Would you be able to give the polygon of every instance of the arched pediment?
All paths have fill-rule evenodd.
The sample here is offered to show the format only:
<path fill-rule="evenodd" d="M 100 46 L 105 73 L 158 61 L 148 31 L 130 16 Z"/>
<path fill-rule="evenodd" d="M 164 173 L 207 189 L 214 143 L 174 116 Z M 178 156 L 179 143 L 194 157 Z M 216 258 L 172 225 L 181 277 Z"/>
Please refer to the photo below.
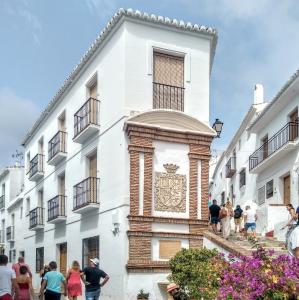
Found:
<path fill-rule="evenodd" d="M 156 128 L 173 131 L 182 132 L 188 132 L 192 133 L 212 136 L 216 136 L 216 133 L 210 126 L 203 122 L 182 112 L 178 111 L 171 110 L 165 109 L 155 109 L 135 115 L 127 119 L 126 124 L 129 125 L 133 125 Z"/>

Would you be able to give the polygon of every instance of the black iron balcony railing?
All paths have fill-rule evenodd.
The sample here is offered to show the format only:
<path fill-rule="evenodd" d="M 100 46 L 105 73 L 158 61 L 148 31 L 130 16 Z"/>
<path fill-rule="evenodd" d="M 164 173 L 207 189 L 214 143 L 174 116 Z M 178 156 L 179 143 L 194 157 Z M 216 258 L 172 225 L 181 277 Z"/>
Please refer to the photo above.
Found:
<path fill-rule="evenodd" d="M 99 178 L 93 177 L 89 177 L 81 182 L 74 186 L 73 210 L 75 210 L 84 206 L 91 204 L 98 204 L 98 194 L 99 182 Z"/>
<path fill-rule="evenodd" d="M 5 232 L 2 228 L 0 231 L 0 244 L 4 244 L 5 242 Z"/>
<path fill-rule="evenodd" d="M 29 212 L 29 229 L 35 228 L 35 227 L 39 226 L 43 226 L 44 224 L 43 208 L 41 207 L 37 207 Z"/>
<path fill-rule="evenodd" d="M 156 109 L 164 108 L 165 109 L 171 109 L 175 110 L 184 111 L 184 87 L 173 86 L 165 84 L 154 82 L 153 83 L 153 108 Z"/>
<path fill-rule="evenodd" d="M 35 175 L 35 174 L 40 172 L 44 172 L 44 155 L 40 154 L 38 154 L 30 161 L 29 172 L 28 170 L 29 178 L 30 178 Z"/>
<path fill-rule="evenodd" d="M 99 125 L 99 100 L 93 98 L 89 98 L 77 112 L 75 113 L 74 118 L 74 138 L 78 135 L 86 128 L 91 124 L 95 125 Z"/>
<path fill-rule="evenodd" d="M 55 197 L 48 201 L 48 222 L 53 220 L 59 217 L 64 217 L 66 216 L 65 211 L 66 196 L 62 195 L 59 195 Z"/>
<path fill-rule="evenodd" d="M 298 138 L 299 126 L 299 122 L 298 120 L 295 122 L 289 122 L 282 128 L 273 136 L 259 148 L 249 157 L 249 170 L 251 170 L 257 166 L 286 144 L 289 142 L 293 141 Z"/>
<path fill-rule="evenodd" d="M 0 209 L 4 208 L 5 206 L 5 195 L 1 195 L 3 196 L 0 196 Z"/>
<path fill-rule="evenodd" d="M 232 156 L 234 157 L 231 157 L 228 161 L 226 165 L 226 178 L 231 178 L 236 172 L 236 157 Z"/>
<path fill-rule="evenodd" d="M 14 226 L 10 226 L 6 228 L 6 240 L 9 241 L 13 240 L 14 238 Z"/>
<path fill-rule="evenodd" d="M 62 131 L 58 131 L 55 135 L 48 143 L 48 161 L 50 161 L 54 156 L 60 152 L 66 153 L 66 132 Z"/>

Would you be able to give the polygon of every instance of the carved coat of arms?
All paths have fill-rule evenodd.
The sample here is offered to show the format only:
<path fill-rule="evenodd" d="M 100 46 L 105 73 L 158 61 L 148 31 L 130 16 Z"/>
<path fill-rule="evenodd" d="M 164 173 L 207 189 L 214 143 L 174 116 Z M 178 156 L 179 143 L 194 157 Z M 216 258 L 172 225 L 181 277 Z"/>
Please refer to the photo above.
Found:
<path fill-rule="evenodd" d="M 157 211 L 186 212 L 186 175 L 175 174 L 179 167 L 173 164 L 165 164 L 163 165 L 167 172 L 166 173 L 158 172 L 155 173 L 155 210 Z"/>

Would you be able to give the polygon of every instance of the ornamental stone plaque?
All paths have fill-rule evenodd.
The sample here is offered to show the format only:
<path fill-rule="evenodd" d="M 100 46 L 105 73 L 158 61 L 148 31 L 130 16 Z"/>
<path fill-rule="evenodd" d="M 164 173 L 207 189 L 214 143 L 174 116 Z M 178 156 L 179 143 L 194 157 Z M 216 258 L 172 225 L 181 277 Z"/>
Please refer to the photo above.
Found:
<path fill-rule="evenodd" d="M 186 175 L 175 174 L 179 166 L 172 164 L 165 164 L 163 165 L 167 172 L 166 173 L 160 172 L 155 172 L 155 192 L 154 196 L 155 200 L 155 210 L 158 211 L 181 212 L 186 212 Z"/>

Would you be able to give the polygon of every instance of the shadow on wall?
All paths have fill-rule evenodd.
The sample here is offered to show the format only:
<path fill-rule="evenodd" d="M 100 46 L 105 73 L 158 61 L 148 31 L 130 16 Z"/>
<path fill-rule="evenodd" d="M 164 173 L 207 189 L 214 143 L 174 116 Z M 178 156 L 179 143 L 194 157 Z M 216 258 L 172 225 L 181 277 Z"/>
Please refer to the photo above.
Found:
<path fill-rule="evenodd" d="M 98 227 L 99 219 L 98 209 L 94 209 L 90 214 L 82 215 L 81 217 L 80 228 L 80 232 L 88 231 Z"/>
<path fill-rule="evenodd" d="M 60 222 L 62 223 L 55 224 L 54 234 L 54 238 L 56 239 L 58 238 L 62 238 L 66 236 L 66 227 L 64 222 Z"/>

